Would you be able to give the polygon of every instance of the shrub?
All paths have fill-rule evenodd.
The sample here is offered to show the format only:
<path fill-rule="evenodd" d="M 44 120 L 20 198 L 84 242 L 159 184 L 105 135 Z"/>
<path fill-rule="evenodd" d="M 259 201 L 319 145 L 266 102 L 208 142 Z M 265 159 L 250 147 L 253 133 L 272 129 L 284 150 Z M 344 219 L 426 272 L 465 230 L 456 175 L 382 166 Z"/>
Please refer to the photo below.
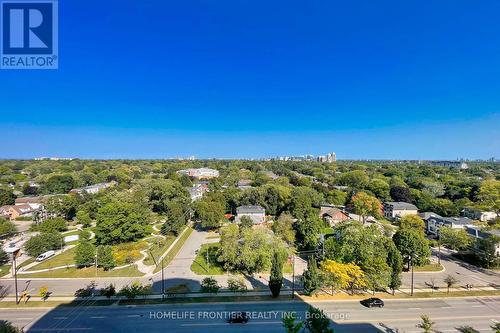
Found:
<path fill-rule="evenodd" d="M 247 287 L 243 280 L 242 279 L 230 278 L 228 280 L 228 289 L 233 292 L 242 292 L 246 293 L 247 291 Z"/>
<path fill-rule="evenodd" d="M 86 267 L 91 266 L 95 264 L 95 257 L 96 251 L 95 246 L 91 243 L 87 241 L 83 241 L 79 243 L 80 244 L 76 247 L 75 254 L 75 264 L 79 267 Z"/>
<path fill-rule="evenodd" d="M 107 297 L 108 299 L 115 295 L 116 295 L 116 290 L 114 285 L 113 284 L 109 284 L 109 285 L 105 287 L 100 290 L 100 295 L 103 296 Z"/>
<path fill-rule="evenodd" d="M 36 229 L 42 232 L 51 233 L 59 232 L 67 230 L 67 225 L 66 221 L 62 218 L 61 217 L 57 217 L 55 218 L 51 218 L 46 220 L 36 227 Z"/>
<path fill-rule="evenodd" d="M 215 279 L 211 277 L 207 277 L 203 279 L 201 285 L 201 292 L 206 293 L 216 293 L 219 291 L 220 287 Z"/>
<path fill-rule="evenodd" d="M 120 290 L 118 294 L 122 296 L 124 296 L 128 299 L 135 299 L 137 296 L 142 295 L 146 295 L 151 294 L 151 286 L 149 285 L 142 285 L 140 282 L 136 281 L 129 285 L 124 287 Z"/>

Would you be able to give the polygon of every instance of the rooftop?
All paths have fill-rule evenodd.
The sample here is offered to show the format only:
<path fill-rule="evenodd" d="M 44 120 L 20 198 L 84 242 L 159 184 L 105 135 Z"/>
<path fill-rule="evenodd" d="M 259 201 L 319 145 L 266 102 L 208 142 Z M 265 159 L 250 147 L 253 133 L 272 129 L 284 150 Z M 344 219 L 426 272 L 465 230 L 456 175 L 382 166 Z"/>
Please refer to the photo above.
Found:
<path fill-rule="evenodd" d="M 417 207 L 414 205 L 410 203 L 404 202 L 387 202 L 384 204 L 389 205 L 390 205 L 394 208 L 392 209 L 405 210 L 417 210 Z"/>
<path fill-rule="evenodd" d="M 264 214 L 265 213 L 265 209 L 262 207 L 257 205 L 253 206 L 252 205 L 249 205 L 245 206 L 241 206 L 237 207 L 236 212 L 237 210 L 237 214 L 245 214 L 256 213 L 260 213 Z"/>

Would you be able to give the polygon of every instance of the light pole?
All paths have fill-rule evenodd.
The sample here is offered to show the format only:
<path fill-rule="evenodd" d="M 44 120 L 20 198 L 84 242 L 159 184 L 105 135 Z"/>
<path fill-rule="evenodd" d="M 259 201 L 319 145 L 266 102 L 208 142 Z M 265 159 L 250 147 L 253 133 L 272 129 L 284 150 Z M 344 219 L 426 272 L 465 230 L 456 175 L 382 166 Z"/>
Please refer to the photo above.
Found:
<path fill-rule="evenodd" d="M 293 255 L 292 264 L 292 299 L 294 299 L 295 289 L 295 255 Z"/>

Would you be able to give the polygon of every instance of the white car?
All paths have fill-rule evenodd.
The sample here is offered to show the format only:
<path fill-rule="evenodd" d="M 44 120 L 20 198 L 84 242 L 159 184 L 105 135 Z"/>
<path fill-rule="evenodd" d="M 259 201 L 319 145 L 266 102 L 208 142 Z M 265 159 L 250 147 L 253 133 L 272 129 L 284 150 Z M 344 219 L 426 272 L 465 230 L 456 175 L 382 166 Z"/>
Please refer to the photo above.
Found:
<path fill-rule="evenodd" d="M 42 261 L 53 256 L 55 253 L 55 251 L 51 250 L 49 251 L 48 251 L 39 255 L 36 259 L 36 261 Z"/>

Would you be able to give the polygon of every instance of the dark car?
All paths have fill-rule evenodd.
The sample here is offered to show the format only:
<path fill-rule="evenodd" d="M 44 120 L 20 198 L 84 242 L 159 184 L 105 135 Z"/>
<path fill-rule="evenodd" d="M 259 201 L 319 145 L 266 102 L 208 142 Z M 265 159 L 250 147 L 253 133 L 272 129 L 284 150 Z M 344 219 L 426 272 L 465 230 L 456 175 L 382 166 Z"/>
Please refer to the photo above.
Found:
<path fill-rule="evenodd" d="M 249 319 L 247 312 L 232 312 L 228 320 L 228 323 L 247 323 Z"/>
<path fill-rule="evenodd" d="M 373 307 L 377 307 L 381 308 L 384 307 L 384 303 L 381 299 L 377 298 L 371 298 L 361 301 L 362 304 L 370 308 Z"/>

